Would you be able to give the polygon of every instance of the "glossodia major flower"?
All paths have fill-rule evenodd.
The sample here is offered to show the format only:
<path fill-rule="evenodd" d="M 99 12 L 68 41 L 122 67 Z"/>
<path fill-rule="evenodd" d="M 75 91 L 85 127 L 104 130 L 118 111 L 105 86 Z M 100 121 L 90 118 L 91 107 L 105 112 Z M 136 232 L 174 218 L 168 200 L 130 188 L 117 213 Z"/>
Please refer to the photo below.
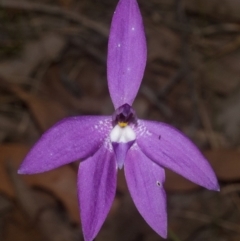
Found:
<path fill-rule="evenodd" d="M 107 64 L 108 86 L 115 110 L 112 116 L 87 116 L 73 117 L 62 120 L 47 131 L 29 152 L 19 169 L 19 174 L 31 174 L 45 172 L 80 159 L 81 161 L 78 176 L 78 190 L 80 211 L 83 233 L 85 241 L 92 241 L 96 236 L 105 220 L 115 196 L 117 175 L 117 168 L 124 168 L 125 176 L 130 193 L 137 208 L 148 224 L 160 235 L 165 238 L 167 234 L 166 196 L 163 186 L 165 179 L 164 167 L 168 168 L 190 180 L 206 188 L 213 190 L 219 190 L 217 179 L 209 164 L 192 142 L 176 129 L 166 124 L 138 119 L 132 105 L 142 80 L 146 62 L 146 43 L 142 20 L 138 5 L 136 0 L 120 0 L 114 13 L 112 21 L 109 39 Z"/>

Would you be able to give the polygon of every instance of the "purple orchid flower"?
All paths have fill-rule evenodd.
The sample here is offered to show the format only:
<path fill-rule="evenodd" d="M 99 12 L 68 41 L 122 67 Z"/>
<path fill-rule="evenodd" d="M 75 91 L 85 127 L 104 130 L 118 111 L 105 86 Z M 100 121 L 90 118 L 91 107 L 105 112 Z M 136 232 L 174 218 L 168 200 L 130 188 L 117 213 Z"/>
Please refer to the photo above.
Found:
<path fill-rule="evenodd" d="M 19 174 L 31 174 L 45 172 L 80 159 L 82 160 L 78 175 L 78 188 L 79 202 L 83 233 L 85 241 L 92 241 L 96 236 L 105 220 L 115 196 L 117 175 L 117 169 L 124 167 L 125 175 L 129 190 L 135 204 L 140 213 L 149 225 L 160 235 L 165 238 L 167 234 L 166 196 L 163 186 L 165 175 L 164 167 L 168 168 L 190 180 L 208 189 L 219 190 L 217 179 L 210 165 L 191 141 L 176 129 L 166 124 L 138 119 L 135 112 L 131 106 L 140 86 L 146 63 L 146 43 L 141 14 L 136 0 L 120 0 L 113 17 L 109 39 L 107 67 L 109 91 L 115 108 L 113 116 L 85 116 L 66 118 L 55 125 L 46 132 L 30 151 L 21 165 L 19 170 Z"/>

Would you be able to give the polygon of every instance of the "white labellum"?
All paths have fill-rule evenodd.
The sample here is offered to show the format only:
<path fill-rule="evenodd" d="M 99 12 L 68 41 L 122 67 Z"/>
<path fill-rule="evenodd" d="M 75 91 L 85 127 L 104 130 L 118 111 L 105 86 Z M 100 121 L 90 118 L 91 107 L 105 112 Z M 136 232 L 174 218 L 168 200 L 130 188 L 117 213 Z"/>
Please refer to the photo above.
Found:
<path fill-rule="evenodd" d="M 135 133 L 131 127 L 127 125 L 126 127 L 121 127 L 118 125 L 116 125 L 112 130 L 110 134 L 110 138 L 111 142 L 124 143 L 131 142 L 129 141 L 134 141 L 136 139 L 136 135 Z"/>

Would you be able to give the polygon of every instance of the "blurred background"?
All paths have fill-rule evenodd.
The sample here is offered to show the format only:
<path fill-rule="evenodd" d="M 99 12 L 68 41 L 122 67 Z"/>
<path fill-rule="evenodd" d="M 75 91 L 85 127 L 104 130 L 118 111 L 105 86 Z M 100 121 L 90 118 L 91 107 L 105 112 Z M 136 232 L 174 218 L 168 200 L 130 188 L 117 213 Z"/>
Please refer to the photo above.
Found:
<path fill-rule="evenodd" d="M 0 203 L 0 241 L 78 241 L 83 240 L 81 231 L 77 201 L 76 185 L 78 162 L 44 174 L 25 176 L 16 175 L 16 169 L 31 146 L 38 140 L 42 133 L 59 120 L 67 116 L 112 114 L 113 108 L 107 88 L 106 69 L 107 43 L 111 18 L 118 0 L 0 0 Z M 221 193 L 206 190 L 167 170 L 167 174 L 165 186 L 168 198 L 169 241 L 240 241 L 240 39 L 240 0 L 138 0 L 143 17 L 148 45 L 148 59 L 144 78 L 134 106 L 139 118 L 151 119 L 169 123 L 180 129 L 194 141 L 208 159 L 217 174 L 221 187 Z M 117 194 L 110 213 L 95 241 L 158 241 L 163 240 L 150 229 L 138 213 L 130 198 L 122 170 L 119 174 Z"/>

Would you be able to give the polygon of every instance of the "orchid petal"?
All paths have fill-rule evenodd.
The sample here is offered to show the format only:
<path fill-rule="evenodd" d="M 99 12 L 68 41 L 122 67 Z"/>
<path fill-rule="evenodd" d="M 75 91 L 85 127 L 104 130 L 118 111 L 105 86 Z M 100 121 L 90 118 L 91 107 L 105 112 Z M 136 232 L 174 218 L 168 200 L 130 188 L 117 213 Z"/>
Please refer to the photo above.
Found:
<path fill-rule="evenodd" d="M 131 142 L 124 143 L 112 142 L 112 145 L 115 155 L 119 170 L 120 168 L 121 170 L 124 164 L 125 159 L 128 151 L 135 141 L 129 141 Z"/>
<path fill-rule="evenodd" d="M 165 192 L 163 186 L 165 179 L 165 170 L 156 164 L 143 154 L 136 144 L 129 150 L 125 163 L 124 167 L 127 184 L 131 195 L 136 206 L 140 213 L 148 224 L 162 237 L 166 238 L 167 234 L 167 222 L 166 201 L 166 197 Z"/>
<path fill-rule="evenodd" d="M 108 214 L 116 192 L 116 177 L 117 167 L 116 162 L 113 151 L 109 151 L 104 145 L 96 152 L 94 156 L 87 159 L 80 164 L 78 179 L 78 186 L 79 202 L 81 219 L 84 237 L 84 241 L 91 241 L 95 238 Z"/>
<path fill-rule="evenodd" d="M 146 63 L 146 54 L 147 56 L 146 42 L 142 20 L 141 14 L 136 0 L 120 0 L 114 13 L 112 21 L 109 39 L 108 48 L 107 70 L 108 78 L 108 85 L 110 93 L 115 109 L 126 103 L 132 105 L 138 91 L 143 76 Z"/>
<path fill-rule="evenodd" d="M 137 143 L 142 151 L 151 159 L 155 162 L 164 167 L 168 168 L 177 173 L 197 184 L 211 190 L 219 190 L 219 187 L 217 179 L 210 165 L 195 145 L 186 137 L 176 129 L 166 124 L 156 122 L 146 121 L 139 121 L 137 137 Z"/>
<path fill-rule="evenodd" d="M 45 172 L 79 159 L 83 159 L 88 157 L 96 152 L 102 144 L 104 140 L 109 133 L 112 127 L 111 124 L 111 117 L 84 116 L 82 117 L 73 117 L 62 120 L 47 131 L 40 139 L 30 151 L 21 165 L 18 172 L 20 174 L 31 174 Z"/>

